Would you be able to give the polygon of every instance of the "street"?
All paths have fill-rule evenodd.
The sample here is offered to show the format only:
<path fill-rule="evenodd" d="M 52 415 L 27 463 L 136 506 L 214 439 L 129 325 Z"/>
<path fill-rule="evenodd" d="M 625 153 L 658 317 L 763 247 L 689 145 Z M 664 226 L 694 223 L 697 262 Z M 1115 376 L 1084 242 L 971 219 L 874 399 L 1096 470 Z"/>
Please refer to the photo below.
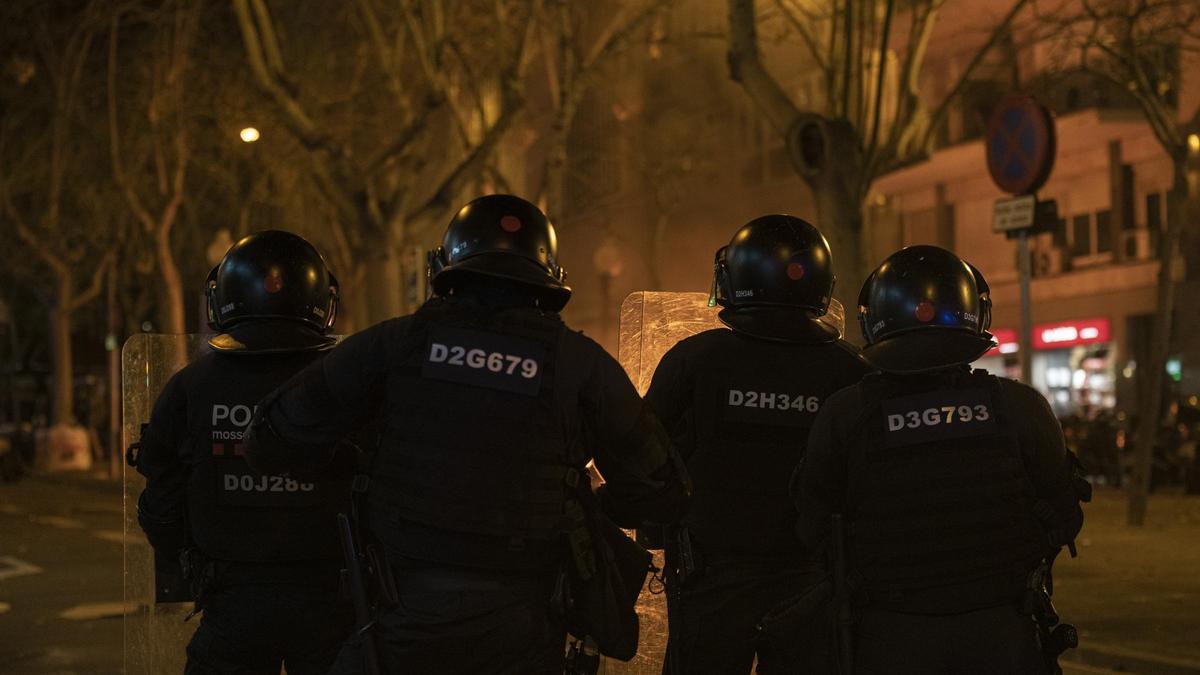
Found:
<path fill-rule="evenodd" d="M 122 673 L 122 602 L 121 491 L 119 484 L 75 474 L 33 475 L 15 483 L 0 483 L 0 638 L 0 672 L 39 675 Z M 1200 559 L 1200 499 L 1158 494 L 1151 500 L 1149 525 L 1141 531 L 1123 526 L 1123 494 L 1101 489 L 1087 511 L 1087 523 L 1080 541 L 1080 557 L 1071 561 L 1064 555 L 1056 566 L 1056 603 L 1064 620 L 1079 626 L 1082 646 L 1063 658 L 1066 673 L 1138 673 L 1172 675 L 1200 672 Z"/>
<path fill-rule="evenodd" d="M 121 493 L 120 484 L 60 475 L 50 477 L 34 476 L 15 483 L 0 483 L 0 672 L 36 675 L 105 674 L 122 672 L 122 544 Z"/>

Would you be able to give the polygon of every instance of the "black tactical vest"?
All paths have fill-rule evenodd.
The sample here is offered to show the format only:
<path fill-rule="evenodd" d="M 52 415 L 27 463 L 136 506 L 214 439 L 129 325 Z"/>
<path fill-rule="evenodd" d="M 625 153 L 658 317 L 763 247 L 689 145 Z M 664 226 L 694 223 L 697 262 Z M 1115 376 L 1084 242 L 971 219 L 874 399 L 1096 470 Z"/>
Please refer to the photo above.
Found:
<path fill-rule="evenodd" d="M 852 454 L 848 478 L 848 507 L 852 528 L 852 563 L 864 578 L 866 604 L 918 612 L 953 613 L 1019 600 L 1026 576 L 1043 554 L 1044 536 L 1033 514 L 1033 487 L 1025 471 L 1014 428 L 1002 399 L 999 380 L 983 371 L 948 376 L 921 390 L 902 389 L 898 381 L 873 374 L 862 381 L 864 446 Z"/>
<path fill-rule="evenodd" d="M 714 340 L 695 362 L 693 411 L 696 437 L 690 441 L 692 451 L 686 462 L 694 484 L 693 503 L 684 521 L 698 545 L 711 554 L 757 557 L 799 557 L 801 546 L 795 534 L 795 507 L 789 495 L 790 476 L 803 456 L 812 423 L 825 399 L 838 389 L 856 382 L 865 368 L 847 349 L 835 344 L 791 344 L 762 342 L 720 329 L 702 337 Z"/>
<path fill-rule="evenodd" d="M 564 325 L 556 315 L 543 315 L 531 309 L 488 310 L 480 305 L 433 299 L 415 314 L 388 367 L 385 421 L 380 449 L 372 465 L 369 493 L 372 529 L 390 551 L 405 558 L 483 568 L 526 569 L 555 567 L 561 552 L 561 535 L 568 524 L 565 508 L 572 480 L 578 480 L 583 451 L 569 456 L 566 438 L 566 407 L 555 395 L 555 372 Z"/>
<path fill-rule="evenodd" d="M 317 352 L 285 354 L 239 355 L 208 354 L 190 366 L 187 374 L 189 447 L 186 457 L 192 465 L 187 484 L 189 525 L 195 542 L 205 554 L 220 560 L 248 562 L 294 562 L 339 559 L 340 551 L 336 536 L 336 514 L 349 508 L 349 481 L 302 481 L 286 476 L 260 476 L 250 469 L 244 457 L 243 435 L 251 419 L 257 402 L 319 356 Z"/>

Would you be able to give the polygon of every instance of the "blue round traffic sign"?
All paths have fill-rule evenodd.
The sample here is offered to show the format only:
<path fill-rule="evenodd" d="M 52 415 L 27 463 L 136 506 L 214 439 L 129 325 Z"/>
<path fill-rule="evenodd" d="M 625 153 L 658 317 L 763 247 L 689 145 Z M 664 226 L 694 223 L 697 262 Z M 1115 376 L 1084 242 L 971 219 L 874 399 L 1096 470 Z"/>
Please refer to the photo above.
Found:
<path fill-rule="evenodd" d="M 1053 120 L 1048 110 L 1027 95 L 1015 93 L 1004 98 L 994 110 L 989 122 L 986 140 L 986 151 L 988 170 L 995 184 L 1004 191 L 1016 195 L 1032 193 L 1045 183 L 1053 167 L 1055 152 L 1055 138 Z"/>

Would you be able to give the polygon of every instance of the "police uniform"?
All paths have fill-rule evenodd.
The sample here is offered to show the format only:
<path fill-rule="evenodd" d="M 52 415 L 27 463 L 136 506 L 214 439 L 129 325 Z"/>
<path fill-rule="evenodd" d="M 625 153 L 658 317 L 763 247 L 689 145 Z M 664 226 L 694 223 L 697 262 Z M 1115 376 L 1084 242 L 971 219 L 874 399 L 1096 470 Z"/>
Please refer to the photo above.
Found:
<path fill-rule="evenodd" d="M 251 451 L 269 457 L 280 444 L 329 442 L 362 424 L 377 420 L 383 431 L 367 487 L 368 529 L 383 549 L 397 588 L 397 601 L 377 616 L 375 636 L 384 672 L 495 673 L 561 673 L 566 624 L 550 603 L 565 560 L 566 505 L 591 458 L 608 480 L 600 500 L 614 520 L 631 527 L 646 519 L 667 521 L 679 516 L 687 503 L 685 478 L 671 461 L 664 433 L 616 361 L 591 340 L 567 328 L 556 313 L 569 296 L 554 258 L 554 230 L 535 206 L 517 198 L 499 195 L 478 199 L 458 212 L 432 265 L 435 296 L 412 315 L 386 321 L 350 338 L 263 404 Z M 336 670 L 350 673 L 356 668 L 354 652 L 345 650 Z"/>
<path fill-rule="evenodd" d="M 868 345 L 863 356 L 882 371 L 832 396 L 818 415 L 808 440 L 808 454 L 798 474 L 796 497 L 801 538 L 813 551 L 827 548 L 832 514 L 841 514 L 849 524 L 845 547 L 850 571 L 849 592 L 857 613 L 855 673 L 960 673 L 1033 674 L 1046 672 L 1047 662 L 1027 605 L 1033 571 L 1073 539 L 1083 524 L 1074 463 L 1048 404 L 1034 389 L 966 366 L 990 347 L 988 290 L 981 274 L 946 250 L 925 246 L 908 248 L 890 257 L 868 281 L 859 304 Z"/>
<path fill-rule="evenodd" d="M 855 348 L 840 340 L 835 330 L 816 320 L 826 310 L 833 284 L 828 247 L 817 228 L 795 217 L 776 215 L 756 219 L 738 231 L 730 245 L 718 252 L 716 298 L 724 307 L 720 316 L 730 328 L 709 330 L 681 341 L 662 358 L 646 395 L 686 462 L 694 485 L 693 507 L 667 538 L 670 643 L 664 673 L 749 673 L 757 655 L 759 673 L 795 673 L 795 665 L 758 636 L 757 624 L 768 611 L 812 583 L 815 569 L 805 556 L 794 531 L 795 511 L 788 493 L 789 477 L 804 455 L 806 437 L 817 413 L 831 393 L 858 381 L 869 370 Z"/>
<path fill-rule="evenodd" d="M 313 325 L 285 318 L 271 303 L 306 302 L 308 280 L 318 280 L 316 265 L 324 266 L 315 250 L 300 238 L 280 231 L 255 234 L 237 243 L 211 277 L 227 314 L 213 324 L 226 329 L 210 341 L 211 350 L 178 372 L 160 393 L 141 439 L 136 468 L 146 477 L 146 487 L 139 499 L 138 519 L 156 553 L 171 562 L 185 558 L 202 617 L 188 648 L 187 673 L 279 673 L 282 663 L 290 674 L 325 673 L 351 625 L 350 610 L 339 594 L 340 550 L 336 539 L 335 513 L 347 510 L 352 459 L 342 454 L 335 458 L 331 445 L 321 449 L 333 469 L 313 474 L 259 474 L 247 464 L 243 436 L 258 401 L 302 369 L 320 359 L 333 341 L 323 334 L 332 318 L 314 317 Z M 271 288 L 269 302 L 257 304 L 227 287 L 244 283 Z M 320 314 L 332 314 L 328 285 Z M 252 313 L 273 318 L 249 318 Z"/>

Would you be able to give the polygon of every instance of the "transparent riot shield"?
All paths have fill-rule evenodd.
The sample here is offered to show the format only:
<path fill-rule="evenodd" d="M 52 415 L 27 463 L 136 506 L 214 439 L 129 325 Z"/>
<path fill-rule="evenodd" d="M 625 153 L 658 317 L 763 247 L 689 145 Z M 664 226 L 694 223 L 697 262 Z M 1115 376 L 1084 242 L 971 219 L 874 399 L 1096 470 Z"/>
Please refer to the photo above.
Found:
<path fill-rule="evenodd" d="M 718 307 L 709 307 L 709 294 L 696 292 L 635 292 L 626 297 L 620 309 L 619 360 L 640 394 L 645 395 L 661 357 L 679 341 L 693 335 L 722 325 L 717 316 Z M 627 663 L 606 658 L 601 671 L 607 675 L 658 675 L 662 672 L 667 640 L 667 617 L 665 593 L 654 594 L 644 589 L 637 602 L 641 631 L 637 656 Z M 833 326 L 844 336 L 844 308 L 834 299 L 822 321 Z M 664 564 L 662 551 L 655 551 L 655 565 L 661 568 Z"/>
<path fill-rule="evenodd" d="M 145 484 L 144 478 L 132 467 L 124 465 L 124 597 L 127 607 L 137 607 L 124 617 L 124 672 L 128 674 L 151 675 L 184 671 L 185 648 L 199 621 L 183 622 L 192 607 L 179 574 L 178 561 L 157 560 L 137 522 L 137 500 Z M 140 439 L 141 426 L 147 423 L 155 401 L 170 377 L 187 363 L 207 350 L 207 344 L 201 335 L 138 334 L 129 338 L 122 349 L 123 442 L 126 447 Z"/>

